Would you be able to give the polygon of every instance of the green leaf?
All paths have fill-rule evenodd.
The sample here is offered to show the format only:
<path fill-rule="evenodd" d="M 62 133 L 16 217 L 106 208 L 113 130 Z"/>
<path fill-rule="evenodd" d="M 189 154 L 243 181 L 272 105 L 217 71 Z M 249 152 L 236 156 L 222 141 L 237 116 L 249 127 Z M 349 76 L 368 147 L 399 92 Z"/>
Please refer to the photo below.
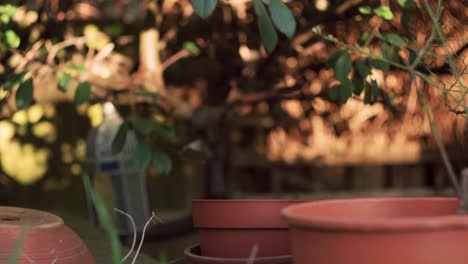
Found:
<path fill-rule="evenodd" d="M 158 172 L 164 174 L 168 174 L 171 172 L 172 168 L 172 162 L 170 158 L 166 152 L 159 151 L 155 151 L 153 154 L 152 159 L 152 164 L 156 170 Z"/>
<path fill-rule="evenodd" d="M 335 77 L 340 81 L 343 81 L 348 79 L 348 75 L 351 69 L 352 63 L 350 55 L 345 51 L 344 51 L 342 52 L 341 52 L 338 58 L 337 58 L 333 68 L 334 68 Z"/>
<path fill-rule="evenodd" d="M 255 12 L 258 18 L 258 25 L 263 44 L 267 52 L 270 53 L 277 47 L 278 37 L 276 32 L 265 8 L 262 0 L 253 0 Z"/>
<path fill-rule="evenodd" d="M 353 84 L 354 88 L 353 93 L 356 95 L 360 95 L 362 92 L 364 88 L 364 81 L 360 75 L 355 72 L 353 78 Z"/>
<path fill-rule="evenodd" d="M 368 66 L 364 60 L 357 60 L 355 63 L 355 64 L 357 71 L 359 74 L 363 79 L 367 77 L 371 72 L 371 70 L 369 66 Z"/>
<path fill-rule="evenodd" d="M 365 90 L 364 103 L 366 104 L 370 104 L 372 101 L 372 94 L 371 87 L 366 81 L 364 85 L 365 86 Z"/>
<path fill-rule="evenodd" d="M 359 7 L 359 9 L 358 9 L 360 13 L 366 15 L 370 15 L 372 12 L 372 8 L 369 6 L 361 6 L 363 7 Z"/>
<path fill-rule="evenodd" d="M 16 101 L 16 105 L 18 109 L 23 109 L 29 106 L 33 101 L 33 82 L 31 78 L 30 78 L 21 83 L 15 97 Z"/>
<path fill-rule="evenodd" d="M 370 67 L 384 71 L 390 69 L 390 64 L 388 62 L 378 59 L 370 59 L 368 62 Z"/>
<path fill-rule="evenodd" d="M 341 82 L 340 86 L 339 97 L 340 101 L 344 103 L 346 103 L 348 99 L 352 96 L 354 90 L 354 86 L 352 82 L 348 79 L 346 80 Z"/>
<path fill-rule="evenodd" d="M 24 77 L 26 74 L 24 71 L 23 73 L 13 74 L 10 79 L 9 79 L 4 83 L 3 88 L 5 91 L 9 91 L 13 89 L 14 87 L 22 82 Z"/>
<path fill-rule="evenodd" d="M 393 45 L 397 47 L 405 46 L 406 44 L 404 40 L 397 34 L 393 33 L 389 33 L 384 36 L 385 41 L 386 41 Z"/>
<path fill-rule="evenodd" d="M 184 147 L 183 150 L 183 151 L 187 151 L 187 150 L 195 152 L 204 154 L 207 157 L 212 157 L 213 155 L 212 151 L 210 149 L 203 141 L 199 140 L 194 140 L 196 141 L 191 142 Z"/>
<path fill-rule="evenodd" d="M 4 39 L 9 48 L 18 48 L 21 42 L 21 40 L 20 38 L 15 31 L 11 30 L 6 30 L 4 33 Z"/>
<path fill-rule="evenodd" d="M 131 123 L 137 132 L 138 132 L 143 135 L 149 135 L 154 129 L 154 123 L 152 120 L 137 118 L 133 118 L 135 119 L 131 119 Z"/>
<path fill-rule="evenodd" d="M 373 101 L 376 101 L 377 99 L 380 94 L 380 90 L 379 88 L 376 80 L 372 80 L 371 84 L 372 88 L 372 91 Z"/>
<path fill-rule="evenodd" d="M 263 0 L 264 4 L 266 5 L 270 5 L 271 4 L 271 0 Z"/>
<path fill-rule="evenodd" d="M 91 85 L 89 82 L 85 81 L 78 84 L 75 94 L 74 100 L 75 102 L 75 104 L 79 105 L 84 103 L 88 101 L 91 96 Z"/>
<path fill-rule="evenodd" d="M 88 70 L 87 67 L 81 64 L 70 64 L 66 66 L 68 67 L 68 68 L 74 71 L 81 73 L 86 72 Z"/>
<path fill-rule="evenodd" d="M 72 76 L 68 74 L 63 74 L 58 81 L 58 88 L 63 92 L 67 92 L 71 84 L 72 80 Z"/>
<path fill-rule="evenodd" d="M 290 39 L 294 36 L 296 29 L 296 22 L 293 15 L 288 6 L 283 3 L 282 0 L 271 0 L 271 4 L 269 6 L 269 11 L 271 15 L 272 20 L 277 29 L 284 34 Z"/>
<path fill-rule="evenodd" d="M 156 99 L 160 97 L 160 94 L 156 92 L 153 92 L 144 90 L 140 90 L 135 94 L 138 96 L 145 98 L 151 98 Z"/>
<path fill-rule="evenodd" d="M 340 85 L 333 85 L 335 86 L 331 87 L 328 93 L 330 99 L 334 101 L 338 100 L 339 94 Z"/>
<path fill-rule="evenodd" d="M 402 13 L 402 15 L 400 19 L 400 22 L 402 26 L 405 30 L 407 30 L 409 29 L 410 19 L 410 10 L 408 9 L 404 9 Z"/>
<path fill-rule="evenodd" d="M 391 45 L 386 42 L 384 42 L 381 47 L 381 49 L 382 57 L 389 61 L 394 61 L 397 53 L 396 54 L 396 49 Z"/>
<path fill-rule="evenodd" d="M 151 152 L 150 143 L 148 139 L 149 138 L 144 137 L 139 139 L 136 146 L 135 154 L 133 159 L 135 167 L 139 170 L 145 170 L 148 166 L 151 160 Z"/>
<path fill-rule="evenodd" d="M 129 124 L 127 122 L 123 122 L 120 126 L 112 142 L 112 155 L 115 155 L 121 152 L 125 144 L 129 128 Z"/>
<path fill-rule="evenodd" d="M 183 46 L 183 50 L 184 49 L 190 52 L 191 54 L 196 56 L 197 55 L 200 53 L 200 49 L 198 47 L 195 43 L 191 41 L 186 41 L 188 42 L 184 42 Z"/>
<path fill-rule="evenodd" d="M 218 3 L 218 0 L 191 0 L 193 7 L 195 11 L 201 18 L 205 19 L 211 15 L 215 9 Z"/>
<path fill-rule="evenodd" d="M 178 142 L 178 139 L 174 129 L 163 124 L 155 121 L 153 130 L 155 133 L 161 140 L 174 144 Z"/>
<path fill-rule="evenodd" d="M 361 36 L 358 41 L 359 45 L 364 45 L 367 41 L 369 39 L 370 33 L 368 32 L 364 32 Z"/>
<path fill-rule="evenodd" d="M 413 0 L 397 0 L 400 5 L 401 6 L 405 8 L 407 8 L 411 7 L 412 3 L 413 5 Z"/>
<path fill-rule="evenodd" d="M 389 7 L 387 6 L 381 6 L 373 10 L 376 15 L 383 18 L 383 19 L 388 20 L 392 20 L 394 17 L 393 13 Z"/>

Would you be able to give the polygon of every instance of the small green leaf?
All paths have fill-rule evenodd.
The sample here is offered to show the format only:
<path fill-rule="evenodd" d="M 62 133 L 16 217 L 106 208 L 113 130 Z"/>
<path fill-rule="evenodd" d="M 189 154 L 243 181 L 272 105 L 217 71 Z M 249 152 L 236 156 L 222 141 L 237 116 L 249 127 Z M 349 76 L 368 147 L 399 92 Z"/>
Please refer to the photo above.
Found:
<path fill-rule="evenodd" d="M 366 15 L 370 15 L 372 12 L 372 8 L 369 6 L 361 6 L 363 7 L 359 7 L 359 9 L 358 9 L 360 13 Z"/>
<path fill-rule="evenodd" d="M 112 155 L 115 155 L 121 152 L 126 142 L 126 140 L 129 128 L 129 124 L 127 122 L 123 122 L 120 126 L 112 142 Z"/>
<path fill-rule="evenodd" d="M 270 53 L 276 48 L 278 40 L 277 34 L 269 17 L 262 0 L 253 0 L 255 12 L 258 18 L 258 25 L 263 44 L 267 52 Z"/>
<path fill-rule="evenodd" d="M 386 42 L 384 42 L 381 47 L 381 49 L 382 57 L 389 61 L 394 61 L 397 53 L 396 54 L 396 49 L 391 45 Z"/>
<path fill-rule="evenodd" d="M 411 7 L 412 3 L 413 5 L 413 0 L 397 0 L 400 5 L 401 6 L 405 8 L 407 8 Z"/>
<path fill-rule="evenodd" d="M 282 0 L 271 0 L 271 5 L 269 5 L 269 9 L 271 16 L 273 22 L 277 29 L 284 34 L 290 39 L 294 36 L 296 29 L 296 22 L 293 15 L 288 6 L 283 3 Z"/>
<path fill-rule="evenodd" d="M 156 92 L 153 92 L 144 90 L 140 90 L 135 94 L 138 96 L 145 98 L 151 98 L 156 99 L 160 97 L 160 94 Z"/>
<path fill-rule="evenodd" d="M 200 49 L 198 47 L 195 43 L 191 41 L 186 41 L 188 42 L 184 42 L 183 47 L 184 49 L 188 51 L 193 55 L 195 56 L 199 54 L 200 53 Z"/>
<path fill-rule="evenodd" d="M 373 102 L 374 100 L 375 102 L 380 94 L 380 90 L 378 86 L 377 81 L 373 79 L 371 83 L 372 89 Z"/>
<path fill-rule="evenodd" d="M 339 94 L 340 85 L 333 85 L 335 86 L 331 87 L 328 93 L 329 97 L 332 101 L 334 101 L 338 100 Z"/>
<path fill-rule="evenodd" d="M 134 157 L 133 159 L 135 167 L 139 170 L 145 170 L 148 166 L 151 160 L 151 152 L 150 143 L 147 137 L 143 138 L 140 138 L 137 143 Z"/>
<path fill-rule="evenodd" d="M 381 6 L 373 10 L 376 15 L 383 18 L 383 19 L 388 20 L 392 20 L 394 17 L 393 13 L 389 7 L 387 6 Z"/>
<path fill-rule="evenodd" d="M 172 168 L 172 162 L 170 158 L 166 152 L 159 151 L 155 151 L 153 154 L 152 159 L 152 164 L 156 170 L 158 172 L 162 174 L 168 174 L 171 172 Z"/>
<path fill-rule="evenodd" d="M 75 104 L 79 105 L 84 103 L 88 101 L 91 96 L 91 85 L 89 82 L 85 81 L 78 84 L 75 94 L 74 100 L 75 102 Z"/>
<path fill-rule="evenodd" d="M 340 86 L 339 97 L 341 102 L 346 103 L 348 99 L 352 96 L 354 90 L 354 86 L 352 82 L 348 79 L 346 80 L 341 82 Z"/>
<path fill-rule="evenodd" d="M 152 120 L 137 118 L 133 118 L 135 119 L 131 119 L 131 123 L 135 130 L 143 135 L 149 135 L 154 129 L 154 123 Z"/>
<path fill-rule="evenodd" d="M 184 147 L 183 150 L 184 151 L 191 151 L 204 154 L 207 157 L 212 157 L 213 155 L 212 151 L 210 149 L 203 141 L 199 140 L 194 140 L 196 141 L 191 142 Z"/>
<path fill-rule="evenodd" d="M 370 34 L 369 32 L 364 32 L 361 36 L 358 41 L 359 45 L 363 45 L 368 41 Z"/>
<path fill-rule="evenodd" d="M 68 67 L 68 68 L 74 71 L 81 73 L 86 72 L 88 70 L 87 67 L 81 64 L 70 64 L 66 66 Z"/>
<path fill-rule="evenodd" d="M 22 82 L 24 77 L 26 74 L 24 71 L 23 73 L 13 74 L 10 79 L 9 79 L 4 83 L 3 88 L 5 91 L 9 91 L 13 89 L 14 87 Z"/>
<path fill-rule="evenodd" d="M 371 87 L 366 81 L 364 85 L 365 86 L 365 90 L 364 101 L 365 104 L 370 104 L 372 101 L 372 94 Z"/>
<path fill-rule="evenodd" d="M 405 46 L 406 44 L 404 40 L 397 34 L 393 33 L 389 33 L 384 36 L 385 41 L 386 41 L 393 45 L 397 47 Z"/>
<path fill-rule="evenodd" d="M 345 51 L 341 52 L 334 65 L 334 70 L 335 76 L 339 81 L 343 81 L 348 79 L 348 75 L 351 69 L 352 63 L 352 61 L 350 55 Z"/>
<path fill-rule="evenodd" d="M 264 4 L 266 5 L 270 5 L 271 4 L 271 0 L 263 0 Z"/>
<path fill-rule="evenodd" d="M 72 80 L 72 76 L 68 74 L 63 74 L 58 81 L 58 88 L 63 92 L 67 92 L 71 84 Z"/>
<path fill-rule="evenodd" d="M 28 79 L 21 83 L 21 84 L 18 89 L 15 97 L 16 101 L 16 105 L 18 109 L 23 109 L 29 106 L 33 101 L 33 83 L 32 79 Z"/>
<path fill-rule="evenodd" d="M 195 11 L 201 18 L 205 19 L 211 15 L 215 9 L 218 3 L 218 0 L 191 0 L 193 7 Z"/>
<path fill-rule="evenodd" d="M 178 142 L 178 139 L 174 129 L 163 124 L 158 122 L 155 122 L 154 125 L 153 130 L 155 133 L 161 140 L 174 144 Z"/>
<path fill-rule="evenodd" d="M 370 59 L 368 62 L 370 67 L 384 71 L 390 69 L 390 64 L 388 62 L 378 59 Z"/>
<path fill-rule="evenodd" d="M 409 29 L 410 19 L 410 10 L 408 9 L 404 9 L 402 13 L 402 15 L 400 19 L 400 22 L 402 26 L 405 30 L 407 30 Z"/>
<path fill-rule="evenodd" d="M 355 64 L 357 71 L 359 74 L 363 79 L 367 77 L 371 72 L 371 70 L 369 66 L 368 66 L 364 60 L 357 60 L 355 63 Z"/>
<path fill-rule="evenodd" d="M 4 33 L 4 39 L 9 48 L 18 48 L 21 42 L 21 40 L 20 38 L 15 31 L 11 30 L 6 30 Z"/>
<path fill-rule="evenodd" d="M 359 74 L 355 72 L 353 76 L 353 81 L 354 89 L 353 93 L 358 96 L 361 94 L 364 88 L 364 82 L 362 78 Z"/>

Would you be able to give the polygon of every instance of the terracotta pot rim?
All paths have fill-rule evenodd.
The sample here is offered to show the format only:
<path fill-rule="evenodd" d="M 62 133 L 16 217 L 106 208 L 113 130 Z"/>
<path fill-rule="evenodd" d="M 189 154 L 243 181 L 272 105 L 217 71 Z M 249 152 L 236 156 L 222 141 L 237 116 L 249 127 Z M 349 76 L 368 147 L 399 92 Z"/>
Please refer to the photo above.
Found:
<path fill-rule="evenodd" d="M 303 201 L 304 202 L 309 200 L 293 199 L 194 199 L 193 198 L 192 203 L 254 203 L 252 202 L 259 203 L 284 203 L 299 202 Z"/>
<path fill-rule="evenodd" d="M 196 228 L 201 229 L 287 229 L 288 225 L 281 216 L 281 210 L 291 204 L 305 202 L 301 200 L 229 200 L 192 200 L 193 216 L 193 223 Z"/>
<path fill-rule="evenodd" d="M 197 249 L 201 246 L 197 244 L 192 246 L 185 248 L 184 252 L 185 256 L 192 258 L 194 258 L 205 261 L 221 262 L 226 263 L 248 263 L 249 258 L 226 258 L 212 257 L 202 256 L 192 252 Z M 253 263 L 259 263 L 276 260 L 279 261 L 292 259 L 292 255 L 283 255 L 283 256 L 261 257 L 255 258 L 255 262 Z"/>
<path fill-rule="evenodd" d="M 5 229 L 7 233 L 9 229 L 21 229 L 26 228 L 30 230 L 33 229 L 43 229 L 61 226 L 64 225 L 64 221 L 58 216 L 51 213 L 34 209 L 28 209 L 17 207 L 4 206 L 0 206 L 0 233 Z M 16 217 L 17 220 L 9 222 L 10 221 L 1 221 L 2 217 L 15 219 Z M 40 218 L 41 220 L 37 222 L 37 218 Z M 23 214 L 28 213 L 25 215 Z"/>
<path fill-rule="evenodd" d="M 383 197 L 381 198 L 360 198 L 340 199 L 324 200 L 308 202 L 289 206 L 283 209 L 281 213 L 290 226 L 302 229 L 310 229 L 324 231 L 372 232 L 409 232 L 426 231 L 446 229 L 446 230 L 459 229 L 468 229 L 468 216 L 453 215 L 410 217 L 386 218 L 371 217 L 363 219 L 348 219 L 342 216 L 338 217 L 310 216 L 304 216 L 297 212 L 307 207 L 311 211 L 315 207 L 337 204 L 345 202 L 348 203 L 363 203 L 410 202 L 442 202 L 457 201 L 457 198 L 449 197 Z"/>

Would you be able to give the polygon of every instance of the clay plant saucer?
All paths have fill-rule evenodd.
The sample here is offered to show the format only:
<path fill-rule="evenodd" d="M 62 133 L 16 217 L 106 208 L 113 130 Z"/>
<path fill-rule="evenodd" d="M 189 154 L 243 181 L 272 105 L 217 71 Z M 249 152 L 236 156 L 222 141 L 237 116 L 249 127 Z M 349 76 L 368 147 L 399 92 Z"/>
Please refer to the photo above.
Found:
<path fill-rule="evenodd" d="M 52 263 L 69 264 L 95 264 L 94 259 L 84 243 L 71 229 L 66 226 L 61 218 L 52 214 L 45 212 L 36 210 L 13 207 L 0 207 L 0 263 L 9 263 L 9 259 L 18 252 L 15 263 L 20 264 L 48 264 Z"/>
<path fill-rule="evenodd" d="M 248 263 L 257 264 L 292 264 L 292 257 L 289 255 L 284 256 L 264 257 L 256 258 L 250 262 L 248 258 L 225 258 L 211 257 L 201 256 L 201 251 L 199 245 L 195 245 L 184 250 L 185 257 L 187 261 L 187 263 L 192 264 L 244 264 Z"/>

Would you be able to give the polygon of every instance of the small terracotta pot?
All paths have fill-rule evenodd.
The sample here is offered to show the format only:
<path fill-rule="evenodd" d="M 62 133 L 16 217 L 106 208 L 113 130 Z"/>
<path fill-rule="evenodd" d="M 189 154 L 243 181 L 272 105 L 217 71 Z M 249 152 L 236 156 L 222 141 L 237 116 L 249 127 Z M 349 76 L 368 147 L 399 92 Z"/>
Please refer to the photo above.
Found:
<path fill-rule="evenodd" d="M 191 247 L 184 250 L 185 257 L 189 264 L 245 264 L 249 263 L 249 258 L 223 258 L 209 257 L 201 256 L 200 245 L 195 246 Z M 292 264 L 292 257 L 290 255 L 286 256 L 264 257 L 259 258 L 255 258 L 251 263 L 254 264 Z"/>
<path fill-rule="evenodd" d="M 372 198 L 368 199 L 352 199 L 320 201 L 291 206 L 283 210 L 283 214 L 287 220 L 290 226 L 293 259 L 295 264 L 377 264 L 391 264 L 400 263 L 423 264 L 438 264 L 442 263 L 461 264 L 468 264 L 468 216 L 457 215 L 458 201 L 453 198 Z"/>
<path fill-rule="evenodd" d="M 94 264 L 95 262 L 91 254 L 81 239 L 69 228 L 63 223 L 62 219 L 54 215 L 44 212 L 35 210 L 11 207 L 0 207 L 0 263 L 8 263 L 8 259 L 13 255 L 18 246 L 22 249 L 15 263 L 22 264 L 30 263 L 43 264 L 59 263 L 62 264 Z"/>
<path fill-rule="evenodd" d="M 290 250 L 287 224 L 282 218 L 280 213 L 282 209 L 289 205 L 301 202 L 296 200 L 194 200 L 192 204 L 193 208 L 193 216 L 194 226 L 199 230 L 201 250 L 202 256 L 229 258 L 247 258 L 250 254 L 256 243 L 258 247 L 257 257 L 266 257 L 286 255 L 290 255 Z"/>

